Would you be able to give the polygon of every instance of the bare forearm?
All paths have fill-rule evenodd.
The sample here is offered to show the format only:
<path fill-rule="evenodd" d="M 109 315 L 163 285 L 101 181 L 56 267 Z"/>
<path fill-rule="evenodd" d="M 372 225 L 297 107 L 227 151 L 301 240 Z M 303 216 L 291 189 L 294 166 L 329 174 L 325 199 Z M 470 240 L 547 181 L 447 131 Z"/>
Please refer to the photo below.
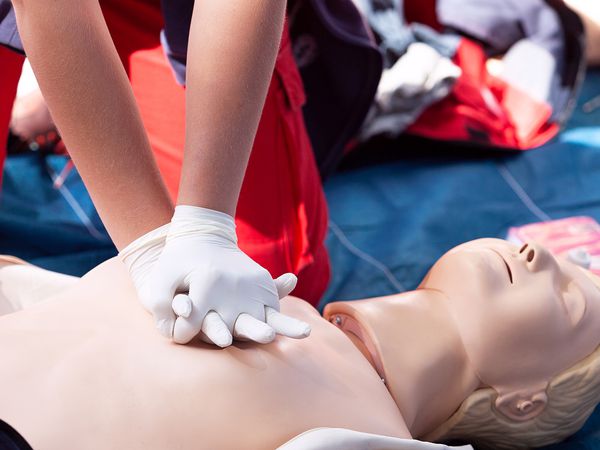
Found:
<path fill-rule="evenodd" d="M 97 0 L 15 0 L 14 4 L 23 43 L 54 120 L 105 224 L 119 249 L 144 233 L 169 221 L 172 213 L 172 207 L 153 158 L 127 77 L 111 40 Z"/>
<path fill-rule="evenodd" d="M 188 53 L 187 82 L 186 140 L 184 162 L 178 203 L 207 207 L 233 215 L 272 74 L 280 41 L 285 12 L 286 0 L 202 0 L 195 3 Z"/>

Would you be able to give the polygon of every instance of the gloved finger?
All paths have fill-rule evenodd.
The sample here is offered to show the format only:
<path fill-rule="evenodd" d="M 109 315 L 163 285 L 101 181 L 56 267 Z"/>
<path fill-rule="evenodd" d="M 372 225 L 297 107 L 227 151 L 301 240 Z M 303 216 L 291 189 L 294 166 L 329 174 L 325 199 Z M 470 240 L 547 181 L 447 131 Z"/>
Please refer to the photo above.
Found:
<path fill-rule="evenodd" d="M 174 315 L 172 311 L 164 313 L 164 315 L 154 314 L 155 327 L 161 335 L 165 337 L 171 339 L 173 336 L 176 319 L 175 313 Z"/>
<path fill-rule="evenodd" d="M 288 295 L 295 289 L 297 282 L 297 278 L 294 274 L 290 273 L 286 273 L 274 280 L 277 290 L 279 299 L 281 299 Z"/>
<path fill-rule="evenodd" d="M 311 326 L 307 323 L 292 317 L 285 315 L 270 307 L 266 306 L 265 308 L 266 318 L 266 323 L 274 329 L 276 333 L 292 338 L 299 339 L 309 337 L 311 330 Z"/>
<path fill-rule="evenodd" d="M 187 344 L 200 332 L 202 325 L 202 318 L 197 315 L 193 309 L 192 312 L 188 318 L 181 317 L 177 317 L 175 323 L 173 331 L 173 341 L 178 344 Z"/>
<path fill-rule="evenodd" d="M 192 307 L 192 302 L 188 295 L 182 294 L 177 294 L 172 302 L 172 308 L 175 314 L 180 317 L 187 318 L 191 315 L 192 310 L 193 306 Z"/>
<path fill-rule="evenodd" d="M 272 327 L 248 314 L 240 314 L 234 325 L 234 337 L 236 338 L 245 339 L 257 342 L 257 343 L 266 344 L 273 341 L 276 336 L 276 332 Z"/>
<path fill-rule="evenodd" d="M 216 313 L 210 314 L 210 311 L 198 306 L 202 304 L 202 299 L 206 294 L 206 285 L 201 278 L 193 278 L 188 282 L 189 292 L 188 296 L 193 305 L 191 312 L 188 318 L 182 317 L 178 317 L 176 321 L 173 336 L 173 341 L 179 344 L 186 344 L 199 334 L 204 327 L 205 333 L 210 340 L 217 345 L 223 347 L 231 344 L 232 338 L 228 329 L 226 334 L 221 330 L 220 325 L 224 324 L 220 316 Z"/>
<path fill-rule="evenodd" d="M 201 340 L 206 343 L 210 345 L 215 345 L 215 343 L 210 339 L 202 332 L 201 331 L 198 335 Z"/>
<path fill-rule="evenodd" d="M 201 332 L 211 341 L 216 345 L 223 348 L 231 345 L 233 340 L 231 333 L 222 319 L 216 312 L 210 311 L 203 320 Z"/>

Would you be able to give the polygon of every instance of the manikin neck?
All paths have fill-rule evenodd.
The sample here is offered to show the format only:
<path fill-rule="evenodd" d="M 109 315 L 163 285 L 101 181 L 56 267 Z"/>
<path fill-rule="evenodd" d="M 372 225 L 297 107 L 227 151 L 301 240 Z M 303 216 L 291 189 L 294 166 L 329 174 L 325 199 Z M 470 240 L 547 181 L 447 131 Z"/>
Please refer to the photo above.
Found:
<path fill-rule="evenodd" d="M 348 336 L 370 362 L 385 382 L 401 413 L 412 436 L 418 438 L 431 431 L 449 418 L 466 398 L 479 387 L 480 382 L 470 365 L 455 322 L 447 309 L 448 300 L 441 292 L 423 289 L 388 297 L 356 302 L 341 303 L 326 311 L 329 320 L 344 330 Z"/>

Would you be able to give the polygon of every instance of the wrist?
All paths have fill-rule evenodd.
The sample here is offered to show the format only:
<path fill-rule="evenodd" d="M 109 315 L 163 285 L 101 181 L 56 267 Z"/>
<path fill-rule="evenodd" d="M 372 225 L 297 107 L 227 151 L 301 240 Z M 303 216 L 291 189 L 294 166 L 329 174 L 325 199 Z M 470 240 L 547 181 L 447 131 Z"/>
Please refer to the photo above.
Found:
<path fill-rule="evenodd" d="M 237 238 L 235 230 L 235 222 L 233 217 L 223 212 L 201 207 L 185 205 L 176 206 L 167 237 L 167 242 L 178 237 L 203 234 L 208 235 L 221 236 L 237 245 Z"/>
<path fill-rule="evenodd" d="M 205 221 L 213 221 L 230 228 L 235 229 L 235 222 L 232 216 L 223 212 L 203 207 L 186 205 L 176 205 L 172 221 L 182 221 L 186 220 Z"/>
<path fill-rule="evenodd" d="M 145 267 L 157 259 L 165 244 L 170 224 L 166 224 L 143 235 L 132 242 L 119 252 L 118 256 L 132 274 L 139 271 L 141 267 Z"/>

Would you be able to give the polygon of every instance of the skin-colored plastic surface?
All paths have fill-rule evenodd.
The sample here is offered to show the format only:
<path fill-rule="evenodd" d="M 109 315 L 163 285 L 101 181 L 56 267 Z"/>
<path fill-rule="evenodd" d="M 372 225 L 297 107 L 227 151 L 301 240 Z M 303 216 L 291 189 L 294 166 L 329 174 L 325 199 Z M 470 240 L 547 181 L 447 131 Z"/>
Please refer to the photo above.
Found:
<path fill-rule="evenodd" d="M 35 449 L 130 449 L 202 448 L 253 449 L 276 448 L 304 431 L 319 427 L 338 427 L 397 437 L 410 437 L 397 408 L 377 374 L 344 334 L 319 316 L 312 306 L 296 298 L 286 298 L 282 304 L 282 311 L 311 323 L 312 333 L 309 339 L 296 340 L 280 337 L 270 345 L 242 343 L 223 350 L 198 342 L 185 347 L 170 343 L 154 331 L 151 317 L 139 306 L 125 269 L 118 260 L 111 260 L 97 268 L 66 292 L 26 310 L 0 318 L 0 416 L 18 430 Z"/>
<path fill-rule="evenodd" d="M 184 347 L 168 343 L 153 331 L 151 318 L 137 304 L 126 271 L 116 259 L 101 265 L 67 291 L 22 312 L 0 317 L 0 416 L 22 433 L 36 449 L 76 448 L 80 449 L 243 448 L 275 448 L 303 432 L 318 427 L 335 427 L 395 437 L 422 437 L 440 427 L 472 393 L 483 387 L 497 391 L 494 407 L 506 423 L 520 423 L 532 419 L 549 407 L 545 389 L 550 381 L 595 351 L 600 341 L 600 291 L 593 276 L 573 264 L 556 259 L 535 243 L 519 248 L 502 240 L 486 239 L 463 244 L 439 259 L 416 291 L 381 298 L 329 304 L 322 319 L 310 305 L 291 297 L 283 300 L 281 310 L 311 324 L 313 332 L 307 340 L 278 339 L 265 347 L 242 343 L 222 351 L 199 343 Z"/>

